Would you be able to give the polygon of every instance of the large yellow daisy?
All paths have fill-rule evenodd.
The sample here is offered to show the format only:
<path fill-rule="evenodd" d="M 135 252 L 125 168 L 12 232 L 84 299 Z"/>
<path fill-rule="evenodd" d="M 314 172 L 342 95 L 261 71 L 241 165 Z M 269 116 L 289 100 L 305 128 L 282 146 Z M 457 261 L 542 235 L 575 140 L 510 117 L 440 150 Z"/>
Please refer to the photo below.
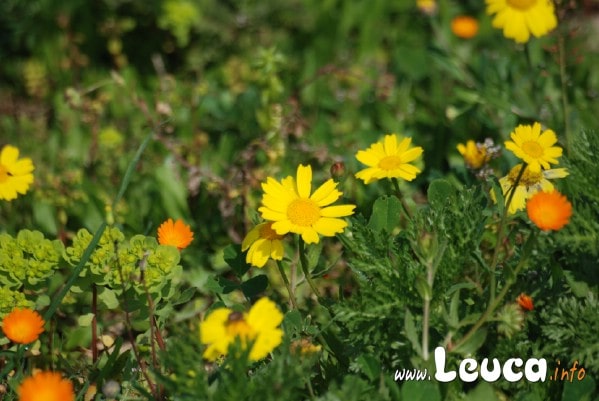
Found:
<path fill-rule="evenodd" d="M 528 164 L 528 168 L 532 171 L 539 172 L 541 168 L 546 169 L 550 168 L 550 164 L 559 164 L 557 158 L 561 157 L 563 150 L 558 146 L 554 146 L 557 142 L 556 134 L 550 129 L 546 130 L 541 133 L 541 123 L 535 122 L 532 126 L 528 125 L 519 125 L 511 134 L 512 141 L 506 141 L 505 144 L 506 149 L 510 150 L 519 158 Z"/>
<path fill-rule="evenodd" d="M 238 339 L 244 347 L 251 343 L 252 348 L 248 357 L 254 362 L 265 357 L 282 342 L 283 331 L 278 327 L 283 319 L 283 315 L 279 310 L 274 302 L 266 298 L 260 298 L 253 306 L 248 313 L 237 312 L 227 308 L 219 308 L 213 311 L 200 325 L 200 339 L 207 347 L 204 353 L 205 358 L 212 361 L 228 353 L 229 346 Z"/>
<path fill-rule="evenodd" d="M 291 175 L 279 182 L 272 177 L 268 177 L 266 183 L 261 184 L 264 191 L 262 205 L 259 209 L 263 218 L 273 222 L 272 229 L 279 235 L 283 235 L 289 232 L 299 234 L 306 243 L 319 243 L 319 235 L 330 236 L 343 232 L 348 223 L 338 217 L 352 216 L 355 205 L 341 205 L 329 206 L 340 198 L 342 193 L 336 189 L 337 183 L 329 179 L 312 193 L 312 170 L 310 166 L 299 165 L 295 181 Z"/>
<path fill-rule="evenodd" d="M 368 149 L 358 151 L 356 155 L 357 160 L 369 167 L 362 170 L 355 174 L 356 178 L 361 179 L 367 184 L 385 178 L 401 178 L 408 181 L 412 181 L 421 170 L 410 163 L 416 160 L 423 154 L 423 147 L 416 147 L 410 148 L 411 138 L 404 138 L 394 134 L 388 134 L 380 141 L 371 145 Z"/>
<path fill-rule="evenodd" d="M 516 188 L 509 207 L 508 212 L 512 214 L 524 209 L 526 205 L 526 201 L 535 194 L 540 191 L 550 191 L 554 189 L 553 185 L 548 179 L 562 178 L 569 175 L 567 169 L 563 168 L 545 170 L 536 172 L 527 167 L 521 177 Z M 515 183 L 521 168 L 523 164 L 518 164 L 510 170 L 510 172 L 499 180 L 504 196 L 507 202 L 507 194 L 510 189 Z"/>
<path fill-rule="evenodd" d="M 490 159 L 490 154 L 488 154 L 487 149 L 483 144 L 478 144 L 472 140 L 468 140 L 466 145 L 462 144 L 461 143 L 457 145 L 457 149 L 464 159 L 467 166 L 472 169 L 479 169 L 485 165 Z"/>
<path fill-rule="evenodd" d="M 531 34 L 536 37 L 542 36 L 554 29 L 557 25 L 557 18 L 555 14 L 553 2 L 550 0 L 486 0 L 487 8 L 487 14 L 491 15 L 495 14 L 492 24 L 494 28 L 503 29 L 503 33 L 506 38 L 514 39 L 517 43 L 526 43 L 529 39 Z"/>
<path fill-rule="evenodd" d="M 17 198 L 18 194 L 25 194 L 28 190 L 34 179 L 32 172 L 34 170 L 34 166 L 30 158 L 25 158 L 19 159 L 19 149 L 10 145 L 6 145 L 0 153 L 0 200 L 5 200 L 10 201 Z"/>
<path fill-rule="evenodd" d="M 242 245 L 242 251 L 248 250 L 246 257 L 246 262 L 252 265 L 260 268 L 265 265 L 269 258 L 276 260 L 282 260 L 284 255 L 284 248 L 281 240 L 283 236 L 277 234 L 272 228 L 272 222 L 268 222 L 259 224 L 250 231 L 243 240 Z"/>

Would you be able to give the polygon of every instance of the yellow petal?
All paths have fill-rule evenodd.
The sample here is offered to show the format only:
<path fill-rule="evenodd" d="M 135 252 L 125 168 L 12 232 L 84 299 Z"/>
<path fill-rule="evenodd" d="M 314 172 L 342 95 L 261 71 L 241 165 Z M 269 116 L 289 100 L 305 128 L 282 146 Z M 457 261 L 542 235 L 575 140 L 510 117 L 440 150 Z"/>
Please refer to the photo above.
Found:
<path fill-rule="evenodd" d="M 311 193 L 312 171 L 310 165 L 304 166 L 300 164 L 297 170 L 297 192 L 300 198 L 309 198 Z"/>
<path fill-rule="evenodd" d="M 354 210 L 356 206 L 354 205 L 338 205 L 326 207 L 321 209 L 321 217 L 343 217 L 352 215 Z"/>

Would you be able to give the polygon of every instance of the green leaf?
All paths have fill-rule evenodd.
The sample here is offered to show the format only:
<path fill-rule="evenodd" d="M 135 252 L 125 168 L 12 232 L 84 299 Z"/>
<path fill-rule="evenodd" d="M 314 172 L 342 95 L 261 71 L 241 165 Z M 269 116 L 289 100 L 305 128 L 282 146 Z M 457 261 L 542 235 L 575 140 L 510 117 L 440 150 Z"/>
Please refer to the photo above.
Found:
<path fill-rule="evenodd" d="M 422 298 L 422 299 L 426 301 L 430 301 L 432 298 L 432 289 L 425 278 L 421 275 L 419 275 L 418 277 L 417 275 L 415 282 L 415 286 L 419 294 Z"/>
<path fill-rule="evenodd" d="M 441 401 L 441 395 L 437 383 L 432 381 L 408 381 L 403 384 L 401 393 L 403 400 L 416 401 Z"/>
<path fill-rule="evenodd" d="M 252 298 L 267 289 L 268 283 L 268 279 L 266 275 L 260 275 L 252 278 L 246 281 L 241 284 L 241 289 L 244 294 L 247 298 Z"/>
<path fill-rule="evenodd" d="M 226 262 L 229 265 L 236 275 L 240 278 L 249 270 L 250 266 L 245 260 L 245 254 L 241 252 L 241 246 L 238 244 L 231 244 L 223 249 L 225 263 Z"/>
<path fill-rule="evenodd" d="M 401 203 L 395 196 L 381 196 L 374 202 L 372 214 L 368 223 L 368 227 L 375 231 L 379 232 L 384 231 L 391 234 L 395 228 L 399 225 L 402 210 Z"/>
<path fill-rule="evenodd" d="M 323 247 L 324 241 L 320 241 L 316 244 L 312 244 L 307 247 L 307 255 L 306 255 L 308 263 L 308 271 L 312 271 L 318 264 Z"/>
<path fill-rule="evenodd" d="M 422 350 L 421 346 L 416 329 L 413 316 L 409 310 L 410 309 L 406 309 L 404 324 L 404 329 L 407 337 L 410 341 L 414 350 L 420 355 L 422 356 Z"/>
<path fill-rule="evenodd" d="M 443 179 L 434 179 L 430 184 L 428 188 L 427 195 L 430 206 L 434 209 L 440 209 L 444 207 L 447 203 L 452 203 L 455 197 L 455 190 L 451 184 L 447 180 Z"/>
<path fill-rule="evenodd" d="M 78 325 L 81 327 L 88 327 L 90 326 L 95 315 L 94 313 L 88 313 L 78 317 L 77 322 L 78 320 Z"/>
<path fill-rule="evenodd" d="M 489 401 L 500 401 L 495 394 L 493 388 L 489 383 L 485 382 L 481 382 L 476 388 L 468 393 L 465 399 L 467 401 L 478 401 L 482 400 Z"/>
<path fill-rule="evenodd" d="M 381 372 L 381 367 L 380 363 L 377 359 L 370 355 L 362 354 L 357 358 L 356 362 L 360 368 L 361 371 L 372 381 L 373 381 L 379 377 Z"/>
<path fill-rule="evenodd" d="M 562 396 L 562 401 L 591 401 L 595 387 L 595 380 L 591 376 L 586 375 L 583 380 L 579 381 L 575 378 L 572 382 L 566 381 L 564 385 Z"/>
<path fill-rule="evenodd" d="M 99 294 L 98 297 L 106 306 L 109 309 L 114 309 L 118 308 L 119 304 L 119 301 L 114 291 L 105 287 Z"/>
<path fill-rule="evenodd" d="M 298 333 L 302 331 L 302 325 L 303 325 L 301 313 L 297 310 L 291 310 L 285 314 L 282 324 L 284 331 L 287 335 L 291 335 L 295 333 Z"/>
<path fill-rule="evenodd" d="M 484 342 L 486 338 L 487 332 L 487 328 L 481 328 L 465 342 L 454 349 L 453 352 L 459 353 L 463 355 L 467 355 L 473 353 L 481 347 Z"/>
<path fill-rule="evenodd" d="M 185 184 L 179 176 L 175 173 L 172 161 L 173 160 L 167 159 L 164 164 L 157 166 L 155 170 L 155 177 L 159 189 L 159 193 L 162 199 L 162 203 L 166 212 L 166 214 L 174 219 L 179 218 L 183 218 L 189 214 L 189 211 L 187 203 L 187 190 Z"/>

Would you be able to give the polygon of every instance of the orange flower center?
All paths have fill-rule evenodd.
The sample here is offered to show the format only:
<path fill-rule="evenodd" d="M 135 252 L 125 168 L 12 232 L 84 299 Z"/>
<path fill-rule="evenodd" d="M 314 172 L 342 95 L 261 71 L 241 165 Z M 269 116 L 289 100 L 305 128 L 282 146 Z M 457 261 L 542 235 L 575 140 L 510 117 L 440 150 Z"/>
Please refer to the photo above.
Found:
<path fill-rule="evenodd" d="M 268 223 L 261 227 L 259 232 L 260 238 L 263 238 L 271 241 L 274 240 L 278 240 L 284 237 L 280 235 L 278 235 L 272 228 L 272 224 L 274 223 Z"/>
<path fill-rule="evenodd" d="M 541 182 L 543 177 L 542 172 L 532 172 L 527 168 L 526 168 L 520 179 L 518 185 L 522 185 L 528 187 L 535 185 Z M 508 179 L 511 184 L 514 185 L 520 171 L 522 165 L 518 164 L 509 171 L 508 175 Z"/>
<path fill-rule="evenodd" d="M 232 337 L 238 337 L 244 341 L 254 338 L 256 334 L 251 326 L 246 322 L 242 313 L 240 312 L 231 312 L 228 317 L 228 320 L 226 324 L 226 330 L 228 335 Z"/>
<path fill-rule="evenodd" d="M 10 175 L 10 174 L 7 169 L 4 165 L 0 164 L 0 183 L 6 182 L 9 179 Z"/>
<path fill-rule="evenodd" d="M 320 219 L 320 209 L 314 201 L 310 199 L 304 199 L 300 198 L 295 200 L 290 203 L 287 209 L 287 216 L 293 224 L 304 227 L 310 227 Z"/>
<path fill-rule="evenodd" d="M 395 155 L 390 155 L 392 156 L 387 156 L 380 160 L 378 164 L 378 167 L 384 170 L 393 170 L 397 169 L 403 164 L 399 156 Z"/>
<path fill-rule="evenodd" d="M 507 3 L 514 8 L 522 10 L 527 10 L 531 8 L 536 4 L 537 0 L 507 0 Z"/>

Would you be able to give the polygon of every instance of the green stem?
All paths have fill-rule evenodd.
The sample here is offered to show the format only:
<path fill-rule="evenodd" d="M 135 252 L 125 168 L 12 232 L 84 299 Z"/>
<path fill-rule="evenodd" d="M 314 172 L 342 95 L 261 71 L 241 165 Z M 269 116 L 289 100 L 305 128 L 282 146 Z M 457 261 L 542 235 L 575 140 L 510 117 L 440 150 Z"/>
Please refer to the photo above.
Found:
<path fill-rule="evenodd" d="M 571 146 L 572 140 L 571 136 L 570 121 L 569 106 L 567 90 L 567 79 L 566 70 L 565 51 L 564 38 L 561 32 L 558 36 L 558 47 L 559 67 L 561 86 L 562 107 L 564 123 L 564 132 L 566 141 L 566 152 L 569 157 L 570 155 Z"/>
<path fill-rule="evenodd" d="M 305 252 L 305 245 L 303 240 L 300 235 L 299 240 L 299 252 L 300 264 L 305 277 L 307 281 L 313 292 L 317 297 L 320 300 L 321 297 L 319 292 L 311 278 L 310 274 L 308 270 L 308 263 L 307 258 Z"/>
<path fill-rule="evenodd" d="M 282 261 L 276 261 L 278 269 L 284 282 L 288 292 L 290 301 L 294 309 L 298 309 L 298 308 L 293 290 L 288 279 L 281 262 Z"/>
<path fill-rule="evenodd" d="M 496 278 L 495 274 L 499 253 L 503 240 L 503 236 L 506 222 L 512 200 L 519 182 L 527 166 L 527 163 L 522 163 L 522 167 L 518 173 L 516 180 L 510 188 L 507 195 L 507 200 L 501 218 L 497 234 L 497 239 L 490 267 L 490 304 L 494 303 L 496 288 Z"/>
<path fill-rule="evenodd" d="M 497 307 L 503 300 L 514 283 L 518 275 L 524 266 L 533 249 L 533 245 L 536 239 L 537 230 L 533 230 L 524 246 L 522 256 L 518 264 L 514 270 L 512 276 L 507 279 L 504 286 L 500 292 L 489 305 L 478 320 L 462 338 L 460 341 L 456 342 L 454 349 L 456 349 L 468 341 L 484 323 L 486 323 Z"/>
<path fill-rule="evenodd" d="M 407 216 L 411 221 L 412 217 L 412 213 L 407 204 L 401 192 L 397 178 L 393 177 L 391 180 L 393 184 L 395 192 L 396 197 L 400 200 L 402 207 Z"/>

